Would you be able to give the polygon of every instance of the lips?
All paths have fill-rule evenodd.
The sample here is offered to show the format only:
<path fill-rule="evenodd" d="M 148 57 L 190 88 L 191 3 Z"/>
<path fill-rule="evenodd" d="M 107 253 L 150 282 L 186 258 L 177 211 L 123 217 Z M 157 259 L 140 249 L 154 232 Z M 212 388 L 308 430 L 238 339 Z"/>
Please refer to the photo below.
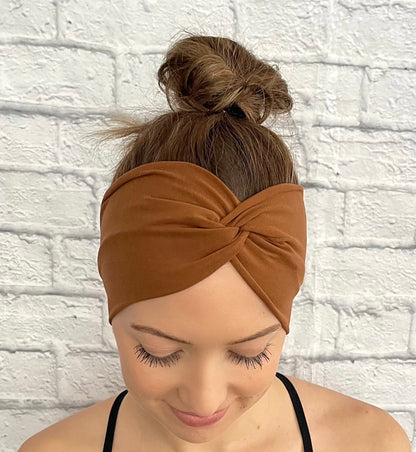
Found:
<path fill-rule="evenodd" d="M 204 418 L 208 418 L 209 416 L 208 417 L 200 416 L 196 414 L 191 412 L 187 412 L 180 410 L 175 409 L 175 410 L 179 411 L 184 414 L 190 415 L 195 417 Z M 215 412 L 214 415 L 219 413 L 224 410 L 219 410 Z"/>
<path fill-rule="evenodd" d="M 172 410 L 177 417 L 184 423 L 189 426 L 199 427 L 202 426 L 210 425 L 219 421 L 225 414 L 228 409 L 228 407 L 222 410 L 218 411 L 211 416 L 206 417 L 202 417 L 175 409 L 175 408 L 171 407 Z"/>

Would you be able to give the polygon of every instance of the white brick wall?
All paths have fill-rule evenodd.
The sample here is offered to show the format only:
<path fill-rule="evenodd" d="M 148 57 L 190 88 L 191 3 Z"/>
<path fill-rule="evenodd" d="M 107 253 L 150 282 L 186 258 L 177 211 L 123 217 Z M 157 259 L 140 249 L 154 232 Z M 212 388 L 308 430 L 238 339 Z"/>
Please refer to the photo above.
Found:
<path fill-rule="evenodd" d="M 278 64 L 295 100 L 293 114 L 299 136 L 286 139 L 296 156 L 308 214 L 308 247 L 306 280 L 294 303 L 290 333 L 287 338 L 279 370 L 317 383 L 388 410 L 405 429 L 416 451 L 415 419 L 416 409 L 416 144 L 416 3 L 412 0 L 299 0 L 295 2 L 242 0 L 147 1 L 125 0 L 4 0 L 0 1 L 0 335 L 0 452 L 14 452 L 26 438 L 91 404 L 120 392 L 124 388 L 115 341 L 108 321 L 105 293 L 95 264 L 99 243 L 99 206 L 117 156 L 113 153 L 114 143 L 98 149 L 82 135 L 101 126 L 103 116 L 113 109 L 144 111 L 167 107 L 163 94 L 157 90 L 155 73 L 171 40 L 182 29 L 234 38 L 271 63 Z"/>

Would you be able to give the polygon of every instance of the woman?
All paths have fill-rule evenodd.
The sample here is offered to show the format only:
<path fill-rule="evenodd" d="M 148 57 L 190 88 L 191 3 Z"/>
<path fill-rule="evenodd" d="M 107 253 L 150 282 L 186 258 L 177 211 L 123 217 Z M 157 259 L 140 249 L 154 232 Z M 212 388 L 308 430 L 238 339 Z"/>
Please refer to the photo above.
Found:
<path fill-rule="evenodd" d="M 109 300 L 109 318 L 117 343 L 126 390 L 49 427 L 26 441 L 19 451 L 174 452 L 387 451 L 410 452 L 410 444 L 404 430 L 385 410 L 311 383 L 276 372 L 289 325 L 292 302 L 303 281 L 306 246 L 306 226 L 303 196 L 290 151 L 279 136 L 260 124 L 270 115 L 290 112 L 293 103 L 279 71 L 261 61 L 236 42 L 225 38 L 192 35 L 173 44 L 158 72 L 159 87 L 163 85 L 172 111 L 144 124 L 124 118 L 125 126 L 104 132 L 105 137 L 131 137 L 101 205 L 101 243 L 97 262 Z"/>

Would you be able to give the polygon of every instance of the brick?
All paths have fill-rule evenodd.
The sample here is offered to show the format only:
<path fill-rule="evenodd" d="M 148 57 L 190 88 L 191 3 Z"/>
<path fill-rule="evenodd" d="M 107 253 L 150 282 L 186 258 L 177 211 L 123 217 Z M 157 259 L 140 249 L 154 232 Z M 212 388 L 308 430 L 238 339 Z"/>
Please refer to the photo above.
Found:
<path fill-rule="evenodd" d="M 413 309 L 414 307 L 414 312 L 412 316 L 411 317 L 412 325 L 410 330 L 409 349 L 409 353 L 413 355 L 414 356 L 416 356 L 416 301 L 414 300 L 413 299 L 414 304 Z"/>
<path fill-rule="evenodd" d="M 352 191 L 346 193 L 345 235 L 352 238 L 357 237 L 361 240 L 372 239 L 385 239 L 400 243 L 404 246 L 410 246 L 415 243 L 416 235 L 415 223 L 416 215 L 416 198 L 414 193 L 401 192 L 395 191 L 376 190 L 374 191 Z"/>
<path fill-rule="evenodd" d="M 28 351 L 19 350 L 12 352 L 0 350 L 1 375 L 0 397 L 5 404 L 14 399 L 24 399 L 55 398 L 57 393 L 56 380 L 56 363 L 54 354 L 52 352 Z"/>
<path fill-rule="evenodd" d="M 119 150 L 120 143 L 116 144 L 117 140 L 113 142 L 108 142 L 98 143 L 98 138 L 88 136 L 88 134 L 105 129 L 108 127 L 101 118 L 93 117 L 82 117 L 74 119 L 63 120 L 59 122 L 60 142 L 60 163 L 66 167 L 89 169 L 95 172 L 102 170 L 111 171 L 113 167 L 118 161 L 119 156 L 117 151 Z"/>
<path fill-rule="evenodd" d="M 120 361 L 117 353 L 103 353 L 99 351 L 89 353 L 80 351 L 75 351 L 72 353 L 68 353 L 65 357 L 59 380 L 59 384 L 61 392 L 60 398 L 63 402 L 73 405 L 78 404 L 91 404 L 97 401 L 111 397 L 125 389 L 125 386 L 120 369 Z"/>
<path fill-rule="evenodd" d="M 231 8 L 226 0 L 197 0 L 192 3 L 192 8 L 187 4 L 175 3 L 174 12 L 172 17 L 172 0 L 160 0 L 156 2 L 138 2 L 134 0 L 116 0 L 109 2 L 86 2 L 78 0 L 69 0 L 60 3 L 59 26 L 63 38 L 70 41 L 94 43 L 100 45 L 111 46 L 118 49 L 124 47 L 150 46 L 165 45 L 178 31 L 178 26 L 186 28 L 197 23 L 205 25 L 209 23 L 214 24 L 226 33 L 227 28 L 231 33 L 234 19 Z"/>
<path fill-rule="evenodd" d="M 352 360 L 317 362 L 305 366 L 305 373 L 309 373 L 311 380 L 315 383 L 370 404 L 383 408 L 387 404 L 391 404 L 411 407 L 414 403 L 416 392 L 416 381 L 414 377 L 416 370 L 416 359 L 403 361 L 390 359 L 381 361 L 376 359 Z"/>
<path fill-rule="evenodd" d="M 292 114 L 296 117 L 314 122 L 336 123 L 336 125 L 354 126 L 360 124 L 360 111 L 361 85 L 363 74 L 363 70 L 357 67 L 315 63 L 310 64 L 293 62 L 294 63 L 280 63 L 279 67 L 282 75 L 288 84 L 294 103 Z"/>
<path fill-rule="evenodd" d="M 314 299 L 315 283 L 314 272 L 316 256 L 315 255 L 315 250 L 313 246 L 313 243 L 309 242 L 307 246 L 306 256 L 305 263 L 305 271 L 304 280 L 301 287 L 297 297 Z"/>
<path fill-rule="evenodd" d="M 416 120 L 416 97 L 414 94 L 416 87 L 416 70 L 388 68 L 389 69 L 368 69 L 366 78 L 364 76 L 363 96 L 365 104 L 362 115 L 363 124 L 367 124 L 371 126 L 398 128 L 408 128 L 413 130 Z"/>
<path fill-rule="evenodd" d="M 343 0 L 335 3 L 332 18 L 334 24 L 333 31 L 333 37 L 330 49 L 331 53 L 342 59 L 356 65 L 377 65 L 386 64 L 395 65 L 400 64 L 405 65 L 414 61 L 414 31 L 416 27 L 416 10 L 412 7 L 408 7 L 400 2 L 371 1 L 366 2 L 351 0 Z"/>
<path fill-rule="evenodd" d="M 308 180 L 330 187 L 349 189 L 372 186 L 394 188 L 398 186 L 416 185 L 416 154 L 415 149 L 416 133 L 412 132 L 378 131 L 366 129 L 354 129 L 315 127 L 306 135 L 309 169 Z"/>
<path fill-rule="evenodd" d="M 345 356 L 352 355 L 370 356 L 379 357 L 388 356 L 395 353 L 406 355 L 408 348 L 408 344 L 411 325 L 411 317 L 408 309 L 403 308 L 390 311 L 380 310 L 372 310 L 353 312 L 340 312 L 340 330 L 337 339 L 337 351 Z"/>
<path fill-rule="evenodd" d="M 0 343 L 5 345 L 23 347 L 32 347 L 36 344 L 48 343 L 58 338 L 68 344 L 101 345 L 101 327 L 102 323 L 101 308 L 101 303 L 93 298 L 81 297 L 73 297 L 56 294 L 44 294 L 40 295 L 32 294 L 0 294 L 1 315 L 0 320 Z"/>
<path fill-rule="evenodd" d="M 3 222 L 7 222 L 44 228 L 44 230 L 58 228 L 73 229 L 82 228 L 88 231 L 95 217 L 93 188 L 88 184 L 91 179 L 69 174 L 22 172 L 7 171 L 9 172 L 0 172 L 0 214 Z"/>
<path fill-rule="evenodd" d="M 390 249 L 352 248 L 340 249 L 327 247 L 317 251 L 315 270 L 316 296 L 321 296 L 341 299 L 346 296 L 356 298 L 358 302 L 364 297 L 382 297 L 387 299 L 395 295 L 413 297 L 416 293 L 416 277 L 414 269 L 416 264 L 416 249 Z"/>
<path fill-rule="evenodd" d="M 239 26 L 244 32 L 239 41 L 250 48 L 250 43 L 259 42 L 260 34 L 261 50 L 257 48 L 253 52 L 269 55 L 271 59 L 291 60 L 295 58 L 301 58 L 305 60 L 309 58 L 320 58 L 326 51 L 329 36 L 328 27 L 328 19 L 330 12 L 329 0 L 314 0 L 310 1 L 304 0 L 289 3 L 285 2 L 280 3 L 271 21 L 271 7 L 263 7 L 257 2 L 238 2 L 238 8 Z"/>
<path fill-rule="evenodd" d="M 11 101 L 36 105 L 42 105 L 61 107 L 107 108 L 114 103 L 114 61 L 110 55 L 96 51 L 91 51 L 75 48 L 5 44 L 0 47 L 0 83 L 2 87 L 0 95 L 0 100 Z"/>
<path fill-rule="evenodd" d="M 0 2 L 0 18 L 4 18 L 0 22 L 0 37 L 17 37 L 45 39 L 53 39 L 56 35 L 56 12 L 54 0 L 38 0 L 35 2 L 31 0 L 19 0 L 18 2 L 14 1 L 6 1 Z"/>
<path fill-rule="evenodd" d="M 0 284 L 5 284 L 23 286 L 47 286 L 51 285 L 52 279 L 52 259 L 49 247 L 49 239 L 35 234 L 16 234 L 8 232 L 0 232 L 0 253 L 1 257 L 0 264 Z"/>
<path fill-rule="evenodd" d="M 56 251 L 58 258 L 54 266 L 54 282 L 64 287 L 77 287 L 82 286 L 91 289 L 103 289 L 101 280 L 98 272 L 97 259 L 97 255 L 99 247 L 99 239 L 84 238 L 70 238 L 68 237 L 61 240 L 57 246 Z"/>
<path fill-rule="evenodd" d="M 117 103 L 122 107 L 128 109 L 138 109 L 139 104 L 141 114 L 145 111 L 155 115 L 160 115 L 164 111 L 171 111 L 166 99 L 166 95 L 162 92 L 157 83 L 157 71 L 162 61 L 162 56 L 157 54 L 137 54 L 129 52 L 130 53 L 121 54 L 118 59 L 119 64 L 118 71 L 119 75 L 117 79 Z"/>
<path fill-rule="evenodd" d="M 324 305 L 316 303 L 308 303 L 298 303 L 294 302 L 292 312 L 290 326 L 290 331 L 285 340 L 285 344 L 282 353 L 282 359 L 290 358 L 292 356 L 302 356 L 307 358 L 319 356 L 323 354 L 333 355 L 335 351 L 335 343 L 338 332 L 338 312 L 332 308 L 330 304 Z"/>
<path fill-rule="evenodd" d="M 340 240 L 343 234 L 344 208 L 344 193 L 333 190 L 329 190 L 321 188 L 308 188 L 304 190 L 304 197 L 307 220 L 307 230 L 308 246 L 312 247 L 327 240 Z"/>
<path fill-rule="evenodd" d="M 57 121 L 53 118 L 49 118 L 38 115 L 27 115 L 7 113 L 0 113 L 0 165 L 3 163 L 11 164 L 15 167 L 27 165 L 34 165 L 42 167 L 58 164 L 57 148 L 58 136 L 58 130 Z"/>

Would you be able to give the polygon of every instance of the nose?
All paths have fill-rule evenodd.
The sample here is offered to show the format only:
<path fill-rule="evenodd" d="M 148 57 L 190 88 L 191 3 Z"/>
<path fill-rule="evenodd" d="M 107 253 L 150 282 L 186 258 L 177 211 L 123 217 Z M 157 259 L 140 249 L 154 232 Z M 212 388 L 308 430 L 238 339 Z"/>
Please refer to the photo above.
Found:
<path fill-rule="evenodd" d="M 211 416 L 217 412 L 222 410 L 228 406 L 226 402 L 227 396 L 227 383 L 225 379 L 224 374 L 218 367 L 205 365 L 200 367 L 196 370 L 182 379 L 183 383 L 179 385 L 179 398 L 182 402 L 182 406 L 176 408 L 186 413 L 201 417 L 207 417 Z"/>

